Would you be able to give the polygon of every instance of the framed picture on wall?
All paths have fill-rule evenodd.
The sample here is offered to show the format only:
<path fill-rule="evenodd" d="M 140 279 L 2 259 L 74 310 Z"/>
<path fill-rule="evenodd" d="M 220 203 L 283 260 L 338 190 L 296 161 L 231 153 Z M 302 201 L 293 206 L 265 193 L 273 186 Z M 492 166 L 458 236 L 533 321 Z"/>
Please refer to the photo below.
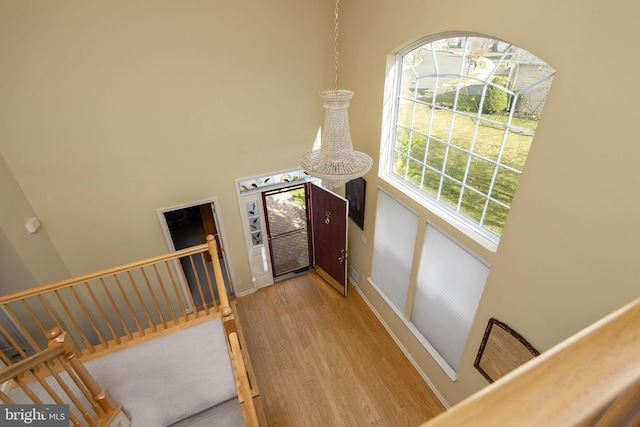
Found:
<path fill-rule="evenodd" d="M 359 228 L 363 229 L 364 223 L 366 181 L 362 178 L 357 178 L 346 183 L 345 191 L 346 193 L 346 197 L 349 202 L 349 216 L 356 224 Z"/>
<path fill-rule="evenodd" d="M 487 380 L 491 383 L 508 373 L 519 366 L 539 355 L 539 352 L 520 335 L 506 324 L 492 317 L 489 321 L 475 361 L 474 365 Z"/>

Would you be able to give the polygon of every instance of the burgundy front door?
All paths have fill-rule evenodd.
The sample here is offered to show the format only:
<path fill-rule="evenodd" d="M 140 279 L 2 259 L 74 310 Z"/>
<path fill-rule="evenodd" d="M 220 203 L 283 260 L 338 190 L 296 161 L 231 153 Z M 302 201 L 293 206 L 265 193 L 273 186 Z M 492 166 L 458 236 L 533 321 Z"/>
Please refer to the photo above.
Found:
<path fill-rule="evenodd" d="M 348 201 L 341 197 L 310 182 L 309 187 L 311 201 L 310 206 L 311 214 L 313 255 L 317 273 L 346 297 L 347 291 L 347 227 Z"/>

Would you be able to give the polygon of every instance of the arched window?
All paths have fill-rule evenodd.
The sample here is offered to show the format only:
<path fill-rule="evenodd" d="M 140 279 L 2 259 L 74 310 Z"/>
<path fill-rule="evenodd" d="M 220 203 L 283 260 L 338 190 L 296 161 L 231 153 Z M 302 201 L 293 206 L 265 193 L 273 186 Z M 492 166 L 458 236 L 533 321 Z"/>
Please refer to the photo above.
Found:
<path fill-rule="evenodd" d="M 389 143 L 384 145 L 382 175 L 403 185 L 412 196 L 432 201 L 495 242 L 499 241 L 555 72 L 549 65 L 527 51 L 503 41 L 476 35 L 463 35 L 444 38 L 429 38 L 414 44 L 397 55 L 393 103 L 390 113 Z"/>

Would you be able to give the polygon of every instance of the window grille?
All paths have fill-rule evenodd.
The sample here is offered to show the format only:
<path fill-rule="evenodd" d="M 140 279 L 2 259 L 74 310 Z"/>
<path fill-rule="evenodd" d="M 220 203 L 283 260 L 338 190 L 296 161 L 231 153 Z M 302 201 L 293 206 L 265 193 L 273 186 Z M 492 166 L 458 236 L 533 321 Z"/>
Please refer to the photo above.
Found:
<path fill-rule="evenodd" d="M 397 55 L 395 105 L 390 114 L 394 117 L 388 143 L 389 154 L 380 156 L 388 161 L 382 174 L 412 189 L 419 197 L 436 203 L 495 242 L 499 241 L 555 72 L 550 66 L 525 50 L 505 42 L 480 36 L 461 36 L 419 42 Z"/>

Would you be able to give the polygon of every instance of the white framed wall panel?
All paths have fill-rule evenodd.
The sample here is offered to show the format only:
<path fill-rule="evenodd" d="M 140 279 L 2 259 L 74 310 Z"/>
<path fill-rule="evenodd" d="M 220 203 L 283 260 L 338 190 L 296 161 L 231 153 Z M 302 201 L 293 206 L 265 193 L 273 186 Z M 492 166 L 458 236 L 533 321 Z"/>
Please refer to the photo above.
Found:
<path fill-rule="evenodd" d="M 436 360 L 444 360 L 448 366 L 442 366 L 450 375 L 457 370 L 462 354 L 490 269 L 487 263 L 432 224 L 428 223 L 417 276 L 417 289 L 410 321 L 429 344 L 426 349 L 438 352 Z"/>
<path fill-rule="evenodd" d="M 375 285 L 395 307 L 400 313 L 404 312 L 411 271 L 418 224 L 418 214 L 379 188 L 377 203 L 374 236 L 374 251 L 372 263 L 372 281 Z"/>

